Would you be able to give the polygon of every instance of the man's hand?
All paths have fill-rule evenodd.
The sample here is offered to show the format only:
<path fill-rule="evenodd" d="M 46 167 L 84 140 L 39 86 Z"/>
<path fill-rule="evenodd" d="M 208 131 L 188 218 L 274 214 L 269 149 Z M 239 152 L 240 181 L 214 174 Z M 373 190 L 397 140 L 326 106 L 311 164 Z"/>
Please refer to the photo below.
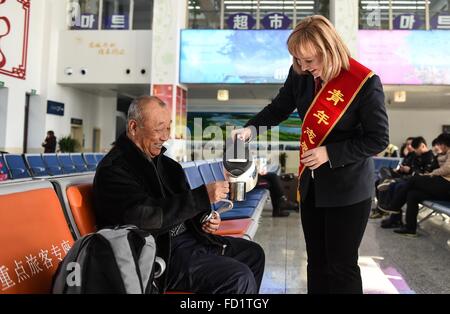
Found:
<path fill-rule="evenodd" d="M 407 166 L 401 165 L 399 169 L 400 172 L 405 173 L 409 173 L 411 169 L 409 166 Z"/>
<path fill-rule="evenodd" d="M 310 170 L 314 170 L 318 168 L 323 164 L 328 161 L 329 161 L 327 150 L 325 146 L 320 146 L 320 147 L 306 151 L 301 157 L 301 158 L 300 162 L 310 169 Z"/>
<path fill-rule="evenodd" d="M 251 137 L 252 133 L 250 128 L 248 127 L 245 128 L 237 129 L 231 131 L 231 136 L 234 140 L 237 136 L 237 138 L 244 141 L 248 141 Z"/>
<path fill-rule="evenodd" d="M 215 212 L 214 213 L 213 217 L 209 220 L 204 222 L 202 225 L 202 229 L 204 232 L 214 234 L 218 229 L 220 225 L 221 221 L 221 219 L 219 213 Z"/>
<path fill-rule="evenodd" d="M 228 191 L 229 193 L 229 182 L 227 181 L 216 181 L 218 182 L 213 182 L 206 185 L 206 187 L 210 201 L 211 204 L 218 202 L 221 199 L 225 199 L 227 196 Z"/>

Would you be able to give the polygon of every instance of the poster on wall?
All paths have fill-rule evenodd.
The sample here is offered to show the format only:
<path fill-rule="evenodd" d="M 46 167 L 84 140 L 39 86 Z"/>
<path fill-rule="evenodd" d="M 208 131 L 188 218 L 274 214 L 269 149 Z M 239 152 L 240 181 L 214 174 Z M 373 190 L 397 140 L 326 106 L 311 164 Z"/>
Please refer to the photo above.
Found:
<path fill-rule="evenodd" d="M 26 80 L 27 64 L 28 37 L 30 14 L 30 0 L 0 0 L 0 74 L 6 75 L 11 77 Z M 4 16 L 2 12 L 8 12 Z"/>
<path fill-rule="evenodd" d="M 186 90 L 179 86 L 177 86 L 176 101 L 176 127 L 175 138 L 178 139 L 185 139 L 186 137 L 185 131 L 187 124 L 187 113 L 186 98 L 187 94 Z"/>
<path fill-rule="evenodd" d="M 172 112 L 173 104 L 173 85 L 167 84 L 160 84 L 156 85 L 153 85 L 152 95 L 157 97 L 161 99 L 168 106 L 169 106 L 170 111 Z"/>
<path fill-rule="evenodd" d="M 227 127 L 243 128 L 247 121 L 254 117 L 256 113 L 228 112 L 188 112 L 187 117 L 187 125 L 189 129 L 193 140 L 208 140 L 210 139 L 205 137 L 203 132 L 195 132 L 194 129 L 199 127 L 202 131 L 211 126 L 217 126 L 221 128 L 224 137 L 226 134 Z M 279 134 L 279 141 L 284 142 L 293 142 L 298 143 L 299 141 L 302 123 L 297 112 L 294 112 L 284 121 L 278 126 Z M 202 138 L 196 136 L 201 134 L 203 134 Z M 266 138 L 270 138 L 269 134 Z"/>

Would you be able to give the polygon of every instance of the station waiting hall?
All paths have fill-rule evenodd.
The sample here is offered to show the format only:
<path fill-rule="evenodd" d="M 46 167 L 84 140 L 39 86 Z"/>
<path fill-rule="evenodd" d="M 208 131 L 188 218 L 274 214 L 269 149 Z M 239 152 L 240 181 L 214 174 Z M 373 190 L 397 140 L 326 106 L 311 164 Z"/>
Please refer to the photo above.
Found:
<path fill-rule="evenodd" d="M 198 295 L 263 295 L 269 300 L 276 295 L 322 294 L 450 294 L 450 0 L 403 1 L 323 0 L 0 0 L 0 294 L 130 294 L 189 295 L 198 299 Z"/>

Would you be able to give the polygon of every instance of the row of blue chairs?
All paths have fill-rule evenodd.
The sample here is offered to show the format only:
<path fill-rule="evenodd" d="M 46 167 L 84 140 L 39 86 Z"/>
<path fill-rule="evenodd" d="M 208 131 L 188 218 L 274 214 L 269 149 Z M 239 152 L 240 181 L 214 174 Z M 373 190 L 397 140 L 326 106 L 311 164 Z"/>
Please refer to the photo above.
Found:
<path fill-rule="evenodd" d="M 207 162 L 209 161 L 201 161 L 199 162 L 192 162 L 182 163 L 182 166 L 191 189 L 194 189 L 204 184 L 208 184 L 212 182 L 225 180 L 223 169 L 223 163 L 220 161 Z M 255 218 L 259 215 L 263 208 L 268 196 L 268 190 L 261 188 L 256 188 L 246 194 L 246 201 L 234 202 L 234 208 L 221 214 L 222 220 Z M 212 205 L 213 209 L 217 210 L 226 204 L 219 202 Z"/>
<path fill-rule="evenodd" d="M 7 175 L 9 179 L 13 180 L 34 177 L 53 176 L 86 172 L 95 171 L 98 164 L 105 154 L 101 153 L 63 153 L 59 154 L 4 154 L 0 155 L 0 164 L 3 165 L 0 172 Z"/>
<path fill-rule="evenodd" d="M 379 172 L 383 167 L 395 169 L 399 166 L 403 159 L 404 158 L 394 157 L 374 157 L 373 160 L 374 160 L 375 172 L 375 178 L 378 179 L 379 177 Z"/>

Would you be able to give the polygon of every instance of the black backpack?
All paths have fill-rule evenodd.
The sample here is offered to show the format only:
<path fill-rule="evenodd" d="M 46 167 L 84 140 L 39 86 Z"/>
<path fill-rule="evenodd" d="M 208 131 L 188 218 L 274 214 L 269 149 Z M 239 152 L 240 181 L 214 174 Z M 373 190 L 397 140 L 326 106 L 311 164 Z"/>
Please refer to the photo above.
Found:
<path fill-rule="evenodd" d="M 53 279 L 53 293 L 60 294 L 97 294 L 101 293 L 126 294 L 140 294 L 159 293 L 154 280 L 164 272 L 165 264 L 163 260 L 156 256 L 156 245 L 153 236 L 133 226 L 124 226 L 111 229 L 103 229 L 95 233 L 86 235 L 75 242 L 73 246 L 59 266 Z"/>

